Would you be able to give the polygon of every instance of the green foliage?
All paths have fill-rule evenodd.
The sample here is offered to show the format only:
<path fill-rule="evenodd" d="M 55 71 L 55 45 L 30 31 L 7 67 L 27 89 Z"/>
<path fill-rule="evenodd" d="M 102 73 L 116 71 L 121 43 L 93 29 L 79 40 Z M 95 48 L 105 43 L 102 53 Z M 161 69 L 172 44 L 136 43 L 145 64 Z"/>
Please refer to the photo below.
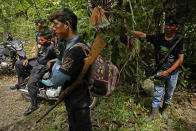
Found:
<path fill-rule="evenodd" d="M 103 97 L 99 100 L 100 102 L 95 109 L 91 111 L 91 115 L 93 119 L 96 119 L 96 126 L 94 127 L 94 131 L 99 131 L 100 129 L 106 131 L 122 131 L 149 130 L 151 131 L 160 130 L 163 128 L 164 124 L 162 124 L 160 119 L 157 120 L 150 123 L 146 123 L 143 121 L 146 116 L 145 112 L 148 111 L 145 107 L 144 104 L 150 99 L 143 99 L 139 97 L 134 97 L 133 92 L 135 93 L 133 87 L 127 84 L 122 84 L 121 82 L 121 85 L 111 96 L 107 97 Z"/>
<path fill-rule="evenodd" d="M 167 9 L 163 6 L 166 0 L 130 0 L 132 4 L 133 12 L 131 12 L 129 3 L 128 2 L 122 10 L 117 9 L 113 9 L 109 15 L 110 26 L 109 29 L 102 34 L 103 38 L 107 41 L 108 45 L 101 54 L 117 65 L 121 72 L 121 84 L 119 88 L 111 97 L 110 99 L 103 97 L 96 109 L 92 111 L 92 115 L 97 121 L 97 125 L 100 129 L 113 131 L 142 130 L 160 130 L 163 126 L 160 120 L 148 124 L 143 122 L 145 116 L 144 112 L 148 111 L 150 105 L 145 105 L 151 102 L 135 96 L 139 94 L 139 86 L 145 78 L 145 73 L 152 69 L 155 64 L 154 55 L 154 49 L 152 43 L 151 45 L 144 41 L 140 41 L 134 38 L 130 34 L 130 30 L 134 29 L 148 33 L 156 33 L 162 31 L 163 21 L 163 11 Z M 8 32 L 11 32 L 15 39 L 28 40 L 28 44 L 24 45 L 27 52 L 28 56 L 32 56 L 34 53 L 35 33 L 36 31 L 34 23 L 35 20 L 40 18 L 45 19 L 53 12 L 62 7 L 67 7 L 73 10 L 79 18 L 78 29 L 78 33 L 86 42 L 93 43 L 95 31 L 89 24 L 89 14 L 87 8 L 87 0 L 10 0 L 0 0 L 0 43 L 6 39 Z M 196 42 L 195 23 L 189 23 L 193 20 L 189 17 L 183 16 L 182 19 L 186 21 L 179 31 L 179 35 L 183 36 L 186 46 L 185 61 L 180 73 L 179 80 L 178 89 L 183 90 L 187 88 L 187 86 L 191 86 L 191 89 L 195 88 L 196 82 L 195 77 L 191 78 L 194 72 L 189 67 L 194 65 L 196 62 L 195 58 L 196 56 Z M 42 130 L 60 130 L 69 126 L 65 124 L 64 118 L 66 115 L 64 112 L 64 106 L 61 105 L 51 114 L 46 118 L 48 121 L 42 123 L 38 126 L 43 126 Z M 122 41 L 122 35 L 125 30 L 122 30 L 122 25 L 127 25 L 129 40 L 125 42 Z M 176 127 L 181 124 L 180 123 L 176 123 Z M 133 22 L 133 16 L 136 23 Z M 183 125 L 180 129 L 184 129 Z M 141 114 L 136 111 L 141 111 Z"/>
<path fill-rule="evenodd" d="M 188 82 L 192 81 L 190 79 L 191 71 L 190 73 L 190 68 L 186 68 L 183 66 L 181 66 L 180 75 L 179 74 L 179 78 L 178 82 L 179 80 L 178 89 L 181 90 L 185 89 L 191 84 Z"/>

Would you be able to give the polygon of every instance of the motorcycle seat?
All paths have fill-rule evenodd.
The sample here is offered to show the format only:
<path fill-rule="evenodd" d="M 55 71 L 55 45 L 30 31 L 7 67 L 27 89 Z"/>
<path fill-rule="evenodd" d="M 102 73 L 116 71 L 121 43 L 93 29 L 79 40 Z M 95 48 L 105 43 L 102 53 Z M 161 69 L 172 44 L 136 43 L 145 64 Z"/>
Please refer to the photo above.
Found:
<path fill-rule="evenodd" d="M 48 87 L 51 87 L 55 85 L 49 80 L 41 80 L 41 83 Z"/>

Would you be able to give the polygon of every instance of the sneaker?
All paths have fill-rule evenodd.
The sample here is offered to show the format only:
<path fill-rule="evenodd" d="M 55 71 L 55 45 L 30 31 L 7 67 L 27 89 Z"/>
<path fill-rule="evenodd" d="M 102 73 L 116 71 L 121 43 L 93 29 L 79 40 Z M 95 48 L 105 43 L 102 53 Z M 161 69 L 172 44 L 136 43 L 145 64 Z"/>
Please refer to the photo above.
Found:
<path fill-rule="evenodd" d="M 26 116 L 30 114 L 39 108 L 37 107 L 39 106 L 30 106 L 24 113 L 25 117 Z"/>
<path fill-rule="evenodd" d="M 11 91 L 12 90 L 19 89 L 25 89 L 25 85 L 21 85 L 21 86 L 17 84 L 14 86 L 10 86 Z"/>
<path fill-rule="evenodd" d="M 13 90 L 21 88 L 20 87 L 17 83 L 15 86 L 11 86 L 10 89 Z"/>

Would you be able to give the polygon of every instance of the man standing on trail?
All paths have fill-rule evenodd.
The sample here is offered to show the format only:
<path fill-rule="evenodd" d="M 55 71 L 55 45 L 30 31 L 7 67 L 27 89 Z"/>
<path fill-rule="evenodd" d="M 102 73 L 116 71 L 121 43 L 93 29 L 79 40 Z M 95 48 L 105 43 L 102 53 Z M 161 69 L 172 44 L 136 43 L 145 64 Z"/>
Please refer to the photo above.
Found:
<path fill-rule="evenodd" d="M 71 10 L 67 8 L 63 8 L 63 9 L 58 10 L 52 14 L 49 18 L 49 19 L 54 25 L 53 29 L 55 32 L 58 38 L 65 40 L 64 45 L 64 49 L 60 51 L 60 56 L 62 56 L 62 58 L 58 58 L 58 59 L 54 65 L 52 71 L 52 81 L 54 85 L 59 85 L 63 86 L 63 90 L 64 89 L 70 86 L 78 77 L 84 65 L 84 59 L 86 56 L 84 50 L 86 48 L 82 48 L 87 46 L 77 34 L 77 17 Z M 92 131 L 92 128 L 90 116 L 90 111 L 89 107 L 90 103 L 90 97 L 87 82 L 84 82 L 80 85 L 69 94 L 64 100 L 68 114 L 69 129 L 72 131 Z"/>
<path fill-rule="evenodd" d="M 165 120 L 169 119 L 168 118 L 168 114 L 166 109 L 167 109 L 170 103 L 177 83 L 178 75 L 178 67 L 180 66 L 184 59 L 184 45 L 182 39 L 172 51 L 164 62 L 159 70 L 160 71 L 161 71 L 159 76 L 158 74 L 158 77 L 162 83 L 161 85 L 158 84 L 154 86 L 154 96 L 152 102 L 152 111 L 150 115 L 150 116 L 145 119 L 146 122 L 152 121 L 154 119 L 159 117 L 159 108 L 165 85 L 165 94 L 162 107 L 160 110 L 160 112 Z M 179 21 L 174 17 L 168 17 L 166 20 L 164 34 L 149 35 L 142 32 L 136 31 L 131 31 L 132 34 L 143 39 L 146 38 L 148 42 L 150 42 L 154 45 L 155 49 L 156 66 L 157 65 L 158 65 L 160 61 L 167 53 L 174 44 L 178 41 L 179 37 L 176 36 L 176 32 L 179 28 Z"/>

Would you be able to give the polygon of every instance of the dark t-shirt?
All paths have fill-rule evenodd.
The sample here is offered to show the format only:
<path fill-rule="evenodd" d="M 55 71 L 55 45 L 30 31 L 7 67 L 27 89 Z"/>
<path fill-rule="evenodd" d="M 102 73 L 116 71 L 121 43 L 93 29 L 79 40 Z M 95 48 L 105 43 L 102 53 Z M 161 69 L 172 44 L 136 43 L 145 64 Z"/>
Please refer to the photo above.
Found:
<path fill-rule="evenodd" d="M 154 45 L 155 49 L 155 54 L 156 64 L 159 64 L 160 60 L 165 56 L 168 51 L 169 51 L 173 44 L 175 44 L 178 39 L 179 39 L 178 37 L 174 37 L 173 39 L 168 41 L 166 40 L 165 39 L 164 34 L 159 34 L 155 35 L 147 35 L 147 37 L 146 37 L 148 42 L 150 42 Z M 183 40 L 181 40 L 173 50 L 165 61 L 161 68 L 161 70 L 166 70 L 170 68 L 178 58 L 178 54 L 184 54 L 184 47 Z"/>
<path fill-rule="evenodd" d="M 62 62 L 63 62 L 60 68 L 60 72 L 61 71 L 66 74 L 72 76 L 81 71 L 81 69 L 84 63 L 84 58 L 85 56 L 81 48 L 82 47 L 76 47 L 74 48 L 69 50 L 65 52 L 65 55 L 64 53 L 62 60 L 63 58 Z"/>
<path fill-rule="evenodd" d="M 71 76 L 71 80 L 66 81 L 63 87 L 65 88 L 71 85 L 77 78 L 82 70 L 82 69 L 84 65 L 84 59 L 86 56 L 81 46 L 76 46 L 76 43 L 83 43 L 82 40 L 78 39 L 80 40 L 76 40 L 75 44 L 68 49 L 66 49 L 63 51 L 62 60 L 62 64 L 59 69 L 62 72 L 70 76 Z M 79 108 L 84 108 L 89 106 L 89 94 L 87 84 L 85 81 L 83 84 L 72 92 L 65 100 L 66 106 L 69 106 L 74 109 Z M 85 45 L 86 47 L 86 44 L 82 44 Z"/>
<path fill-rule="evenodd" d="M 37 60 L 39 64 L 46 65 L 49 60 L 56 58 L 56 56 L 53 52 L 52 49 L 53 51 L 54 46 L 50 45 L 44 46 L 43 45 L 39 48 L 37 56 L 38 57 Z"/>

